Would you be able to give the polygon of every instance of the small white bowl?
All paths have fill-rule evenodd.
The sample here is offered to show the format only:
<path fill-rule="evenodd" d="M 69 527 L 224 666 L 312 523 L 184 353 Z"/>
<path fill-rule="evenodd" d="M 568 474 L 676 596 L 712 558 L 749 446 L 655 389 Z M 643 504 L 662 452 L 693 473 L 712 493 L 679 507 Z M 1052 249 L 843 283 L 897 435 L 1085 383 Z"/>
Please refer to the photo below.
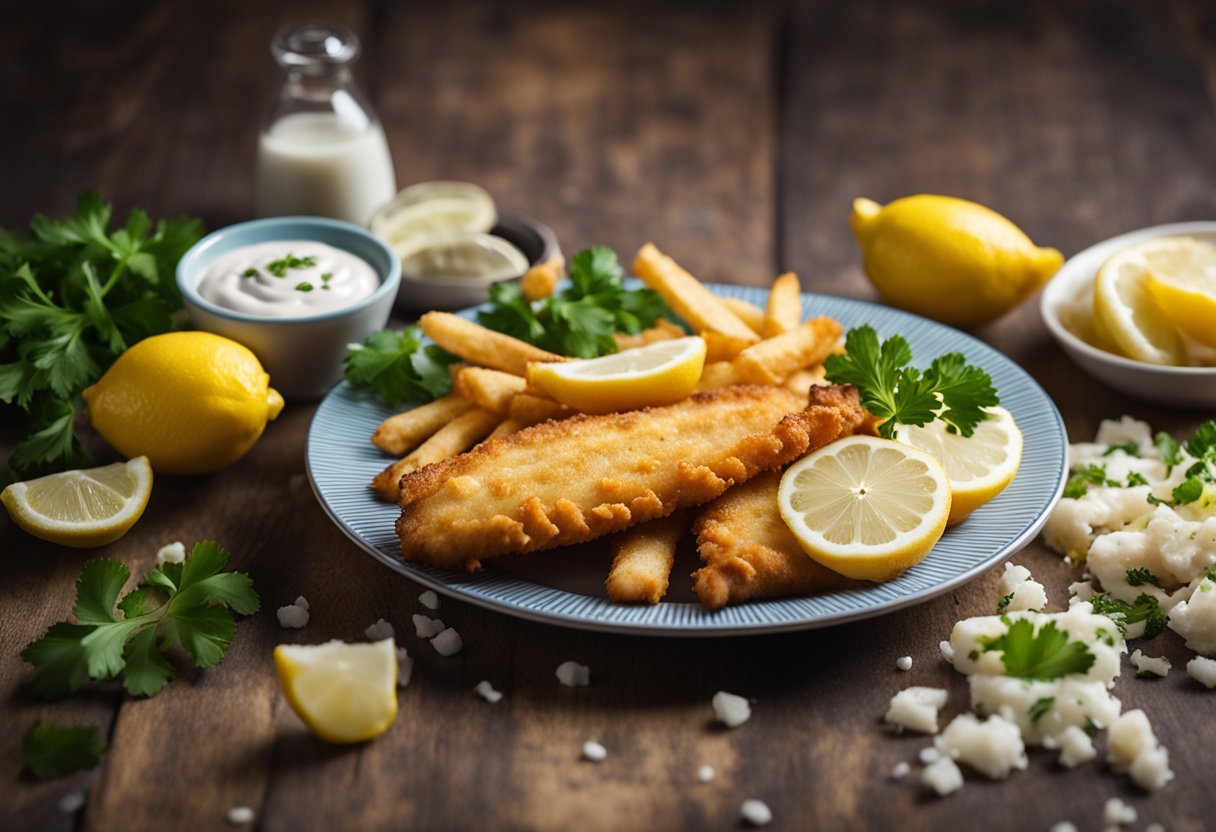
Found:
<path fill-rule="evenodd" d="M 1216 221 L 1200 221 L 1164 225 L 1142 229 L 1117 236 L 1092 246 L 1068 259 L 1048 284 L 1041 297 L 1041 312 L 1048 329 L 1072 360 L 1086 371 L 1111 387 L 1135 397 L 1155 404 L 1188 407 L 1216 407 L 1216 367 L 1185 367 L 1154 365 L 1119 356 L 1097 348 L 1077 334 L 1091 326 L 1094 279 L 1101 266 L 1118 251 L 1151 239 L 1169 236 L 1189 236 L 1216 243 Z"/>
<path fill-rule="evenodd" d="M 194 245 L 178 263 L 176 280 L 193 326 L 240 342 L 255 353 L 270 377 L 270 384 L 287 399 L 306 400 L 322 397 L 343 375 L 343 361 L 348 343 L 362 341 L 368 334 L 385 327 L 400 285 L 400 261 L 386 245 L 368 231 L 350 223 L 319 217 L 297 216 L 260 219 L 229 226 L 213 232 Z M 240 247 L 278 240 L 314 240 L 349 252 L 368 262 L 376 271 L 382 283 L 372 295 L 349 307 L 316 316 L 281 318 L 271 318 L 224 309 L 200 296 L 196 289 L 208 266 L 219 256 Z"/>

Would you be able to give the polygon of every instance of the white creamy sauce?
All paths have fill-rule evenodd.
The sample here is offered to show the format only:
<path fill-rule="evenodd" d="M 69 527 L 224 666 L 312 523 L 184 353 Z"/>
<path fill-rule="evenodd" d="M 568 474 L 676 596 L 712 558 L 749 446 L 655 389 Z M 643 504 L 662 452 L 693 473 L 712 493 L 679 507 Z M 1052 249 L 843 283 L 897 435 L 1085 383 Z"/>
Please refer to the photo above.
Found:
<path fill-rule="evenodd" d="M 275 318 L 315 316 L 348 307 L 373 294 L 380 285 L 378 274 L 371 265 L 358 256 L 319 242 L 296 240 L 283 240 L 240 247 L 218 258 L 208 267 L 196 289 L 203 298 L 220 307 L 242 313 Z"/>

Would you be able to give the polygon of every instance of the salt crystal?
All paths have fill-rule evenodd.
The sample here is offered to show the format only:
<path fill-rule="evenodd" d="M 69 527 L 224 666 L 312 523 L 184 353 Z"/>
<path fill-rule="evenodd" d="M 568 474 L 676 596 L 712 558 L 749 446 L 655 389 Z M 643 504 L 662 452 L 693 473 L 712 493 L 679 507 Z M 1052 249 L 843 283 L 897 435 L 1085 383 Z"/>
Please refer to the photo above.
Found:
<path fill-rule="evenodd" d="M 392 625 L 384 619 L 380 618 L 374 624 L 365 629 L 365 636 L 372 641 L 380 641 L 394 637 L 395 631 Z"/>
<path fill-rule="evenodd" d="M 594 762 L 600 762 L 607 758 L 607 750 L 603 745 L 595 741 L 588 741 L 583 744 L 582 751 L 583 757 L 588 760 Z"/>
<path fill-rule="evenodd" d="M 412 615 L 412 621 L 415 627 L 417 636 L 423 639 L 430 639 L 434 637 L 444 630 L 446 626 L 440 619 L 434 618 L 419 614 Z"/>
<path fill-rule="evenodd" d="M 229 824 L 236 825 L 242 825 L 250 823 L 255 819 L 255 812 L 251 807 L 243 806 L 231 807 L 227 815 L 227 820 Z"/>
<path fill-rule="evenodd" d="M 697 778 L 699 782 L 706 783 L 711 782 L 715 776 L 715 771 L 713 767 L 708 765 L 701 765 L 697 772 Z"/>
<path fill-rule="evenodd" d="M 764 826 L 771 822 L 773 818 L 772 812 L 764 802 L 756 799 L 744 800 L 740 810 L 743 817 L 747 822 L 754 826 Z"/>
<path fill-rule="evenodd" d="M 437 652 L 442 656 L 452 656 L 459 652 L 463 646 L 463 642 L 457 631 L 450 627 L 443 630 L 434 637 L 431 642 Z"/>
<path fill-rule="evenodd" d="M 741 725 L 750 719 L 751 713 L 750 704 L 746 698 L 719 690 L 712 699 L 712 707 L 718 719 L 729 727 L 734 728 Z"/>
<path fill-rule="evenodd" d="M 436 610 L 439 606 L 439 602 L 437 594 L 433 591 L 428 590 L 420 594 L 418 598 L 419 603 L 423 606 L 431 610 Z"/>
<path fill-rule="evenodd" d="M 483 680 L 476 685 L 475 692 L 489 703 L 496 703 L 503 698 L 503 694 L 499 691 L 495 690 L 489 681 Z"/>
<path fill-rule="evenodd" d="M 566 661 L 556 668 L 556 677 L 562 685 L 573 687 L 589 685 L 590 677 L 589 667 L 573 661 Z"/>
<path fill-rule="evenodd" d="M 301 607 L 293 604 L 278 608 L 276 614 L 281 627 L 287 629 L 296 629 L 304 627 L 308 623 L 310 615 L 307 607 Z"/>

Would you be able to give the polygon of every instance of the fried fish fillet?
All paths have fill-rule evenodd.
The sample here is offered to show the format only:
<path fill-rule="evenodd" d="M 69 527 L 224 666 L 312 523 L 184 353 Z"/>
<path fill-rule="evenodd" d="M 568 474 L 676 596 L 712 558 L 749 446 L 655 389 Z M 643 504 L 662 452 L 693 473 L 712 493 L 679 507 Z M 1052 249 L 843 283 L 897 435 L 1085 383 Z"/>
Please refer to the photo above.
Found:
<path fill-rule="evenodd" d="M 815 387 L 804 410 L 802 398 L 780 387 L 740 385 L 695 395 L 675 405 L 597 416 L 582 415 L 558 422 L 548 422 L 484 444 L 466 453 L 407 474 L 400 482 L 401 515 L 396 525 L 404 559 L 436 566 L 476 569 L 484 559 L 583 542 L 708 501 L 764 470 L 774 469 L 857 428 L 870 419 L 853 387 Z"/>
<path fill-rule="evenodd" d="M 694 590 L 703 606 L 714 609 L 752 599 L 807 594 L 832 588 L 844 581 L 843 577 L 812 560 L 803 550 L 780 516 L 777 503 L 777 492 L 781 471 L 769 471 L 758 475 L 744 484 L 733 488 L 703 508 L 693 527 L 700 555 L 705 565 L 693 573 Z"/>

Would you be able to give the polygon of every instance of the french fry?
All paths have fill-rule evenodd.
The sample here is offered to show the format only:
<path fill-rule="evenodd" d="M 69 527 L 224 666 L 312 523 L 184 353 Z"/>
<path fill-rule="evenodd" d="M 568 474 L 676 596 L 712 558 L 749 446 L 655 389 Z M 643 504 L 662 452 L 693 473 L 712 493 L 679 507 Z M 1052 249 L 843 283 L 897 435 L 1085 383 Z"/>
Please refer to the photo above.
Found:
<path fill-rule="evenodd" d="M 828 383 L 825 379 L 825 366 L 820 364 L 814 367 L 800 369 L 795 371 L 781 383 L 785 388 L 800 395 L 808 396 L 811 387 Z"/>
<path fill-rule="evenodd" d="M 547 420 L 564 418 L 575 413 L 571 409 L 551 399 L 525 392 L 516 395 L 511 401 L 508 412 L 510 419 L 517 420 L 526 425 L 538 424 Z"/>
<path fill-rule="evenodd" d="M 641 603 L 656 604 L 666 592 L 678 542 L 686 526 L 686 521 L 681 513 L 639 525 L 616 535 L 613 541 L 614 558 L 605 586 L 610 599 L 617 603 Z"/>
<path fill-rule="evenodd" d="M 432 311 L 421 316 L 419 323 L 424 333 L 444 349 L 475 364 L 524 377 L 528 361 L 546 362 L 567 360 L 562 357 L 533 346 L 523 341 L 487 328 L 450 313 Z"/>
<path fill-rule="evenodd" d="M 832 318 L 821 316 L 804 323 L 795 329 L 748 347 L 732 362 L 741 378 L 746 382 L 760 384 L 779 384 L 797 369 L 821 363 L 831 352 L 841 334 L 841 325 Z"/>
<path fill-rule="evenodd" d="M 529 424 L 520 420 L 508 417 L 501 422 L 482 442 L 486 442 L 509 435 L 530 426 Z"/>
<path fill-rule="evenodd" d="M 388 453 L 398 456 L 406 453 L 449 422 L 472 408 L 472 403 L 455 395 L 448 395 L 428 403 L 394 415 L 383 421 L 371 437 L 372 444 Z"/>
<path fill-rule="evenodd" d="M 736 369 L 731 362 L 721 361 L 706 364 L 703 369 L 701 377 L 696 387 L 696 391 L 701 392 L 743 383 Z"/>
<path fill-rule="evenodd" d="M 524 379 L 506 372 L 479 367 L 463 366 L 453 372 L 452 381 L 453 392 L 483 409 L 502 415 L 508 414 L 511 400 L 526 389 L 527 383 Z"/>
<path fill-rule="evenodd" d="M 732 361 L 750 344 L 744 340 L 711 331 L 701 332 L 701 337 L 705 340 L 707 351 L 705 360 L 710 363 L 725 361 Z"/>
<path fill-rule="evenodd" d="M 739 298 L 722 296 L 720 300 L 726 307 L 736 315 L 752 330 L 758 334 L 763 335 L 762 331 L 764 323 L 765 311 L 758 306 L 748 301 Z"/>
<path fill-rule="evenodd" d="M 694 277 L 677 264 L 673 259 L 663 254 L 652 243 L 647 243 L 638 252 L 633 264 L 634 272 L 651 288 L 656 290 L 668 304 L 696 332 L 711 331 L 734 337 L 747 343 L 754 343 L 760 337 Z"/>
<path fill-rule="evenodd" d="M 552 295 L 560 278 L 564 263 L 560 255 L 555 255 L 548 260 L 531 267 L 523 276 L 521 280 L 521 289 L 524 296 L 528 301 L 535 301 Z"/>
<path fill-rule="evenodd" d="M 400 479 L 407 473 L 466 451 L 491 432 L 501 421 L 500 415 L 481 409 L 472 409 L 450 421 L 408 455 L 389 466 L 373 479 L 371 486 L 384 500 L 395 502 L 398 496 Z"/>
<path fill-rule="evenodd" d="M 764 313 L 760 333 L 765 338 L 771 338 L 794 329 L 800 324 L 802 311 L 799 280 L 794 272 L 788 272 L 778 277 L 771 286 Z"/>
<path fill-rule="evenodd" d="M 617 333 L 613 336 L 617 342 L 618 350 L 634 348 L 661 341 L 684 337 L 688 334 L 679 326 L 666 319 L 660 319 L 654 326 L 634 335 L 623 333 Z"/>

